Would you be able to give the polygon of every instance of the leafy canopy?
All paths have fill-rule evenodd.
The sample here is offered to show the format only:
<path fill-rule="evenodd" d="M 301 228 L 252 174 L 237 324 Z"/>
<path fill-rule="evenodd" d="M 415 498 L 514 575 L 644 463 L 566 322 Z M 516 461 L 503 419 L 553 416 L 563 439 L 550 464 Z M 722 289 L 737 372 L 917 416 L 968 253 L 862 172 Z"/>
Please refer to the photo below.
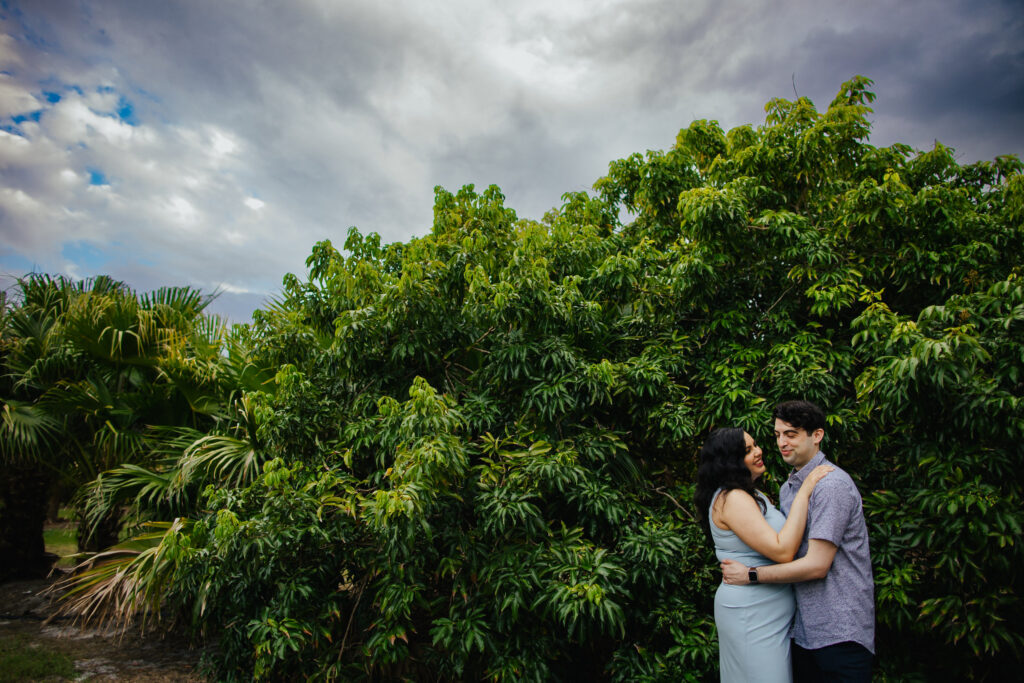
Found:
<path fill-rule="evenodd" d="M 816 401 L 829 413 L 825 450 L 855 477 L 864 496 L 875 565 L 881 676 L 1002 676 L 1021 663 L 1021 528 L 1024 281 L 1021 277 L 1024 177 L 1014 156 L 962 166 L 940 143 L 927 152 L 869 145 L 870 80 L 848 81 L 823 113 L 807 99 L 769 101 L 764 125 L 723 131 L 715 121 L 696 121 L 679 133 L 674 147 L 613 161 L 592 194 L 571 192 L 542 222 L 518 219 L 497 188 L 436 191 L 433 229 L 424 237 L 390 245 L 352 229 L 341 251 L 326 240 L 312 248 L 306 279 L 288 275 L 280 298 L 235 335 L 255 365 L 276 369 L 274 382 L 241 392 L 246 406 L 213 432 L 246 445 L 194 465 L 198 446 L 182 452 L 181 466 L 211 484 L 182 523 L 153 546 L 167 574 L 165 604 L 221 643 L 212 660 L 220 678 L 311 676 L 342 679 L 703 680 L 717 664 L 711 602 L 719 576 L 691 505 L 696 451 L 711 428 L 734 424 L 767 441 L 771 406 L 796 396 Z M 242 451 L 263 469 L 243 479 L 229 466 Z M 774 462 L 767 487 L 784 472 Z"/>

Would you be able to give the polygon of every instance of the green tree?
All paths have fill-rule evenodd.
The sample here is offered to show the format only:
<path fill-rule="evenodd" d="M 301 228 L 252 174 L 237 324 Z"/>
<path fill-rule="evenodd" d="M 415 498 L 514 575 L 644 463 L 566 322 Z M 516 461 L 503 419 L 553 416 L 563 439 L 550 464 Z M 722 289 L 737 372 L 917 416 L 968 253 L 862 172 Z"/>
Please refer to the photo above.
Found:
<path fill-rule="evenodd" d="M 240 394 L 253 407 L 249 442 L 263 469 L 242 481 L 210 467 L 194 480 L 210 483 L 187 514 L 125 567 L 145 605 L 160 604 L 220 643 L 211 662 L 220 678 L 595 680 L 713 680 L 717 661 L 711 612 L 718 571 L 691 504 L 696 451 L 711 428 L 734 424 L 768 440 L 771 406 L 789 397 L 815 400 L 828 411 L 827 451 L 854 476 L 864 495 L 875 561 L 881 679 L 941 676 L 998 680 L 1021 666 L 1020 592 L 1021 440 L 1024 175 L 1013 156 L 961 166 L 941 144 L 926 152 L 867 144 L 871 81 L 858 77 L 845 84 L 824 113 L 806 99 L 769 101 L 764 125 L 723 131 L 714 121 L 697 121 L 679 133 L 674 147 L 613 161 L 593 193 L 572 193 L 541 222 L 517 219 L 497 188 L 437 191 L 431 234 L 390 246 L 352 229 L 342 251 L 325 240 L 312 249 L 306 278 L 287 276 L 281 296 L 242 333 L 252 366 L 276 368 L 273 382 Z M 241 428 L 241 411 L 218 429 Z M 768 485 L 784 473 L 776 461 Z"/>

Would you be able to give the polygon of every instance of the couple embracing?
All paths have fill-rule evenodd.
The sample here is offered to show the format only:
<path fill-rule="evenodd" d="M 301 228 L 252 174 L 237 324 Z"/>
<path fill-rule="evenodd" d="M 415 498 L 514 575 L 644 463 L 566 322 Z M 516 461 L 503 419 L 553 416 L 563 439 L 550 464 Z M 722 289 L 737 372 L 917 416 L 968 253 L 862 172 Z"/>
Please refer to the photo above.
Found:
<path fill-rule="evenodd" d="M 874 597 L 867 531 L 858 490 L 849 475 L 827 460 L 819 446 L 824 435 L 825 417 L 820 407 L 805 401 L 789 401 L 778 405 L 773 414 L 776 441 L 783 460 L 794 469 L 779 491 L 781 512 L 754 485 L 765 470 L 762 452 L 750 435 L 736 427 L 714 431 L 702 448 L 695 501 L 722 565 L 723 581 L 715 595 L 715 619 L 719 637 L 721 681 L 733 683 L 750 682 L 870 681 L 874 646 Z"/>

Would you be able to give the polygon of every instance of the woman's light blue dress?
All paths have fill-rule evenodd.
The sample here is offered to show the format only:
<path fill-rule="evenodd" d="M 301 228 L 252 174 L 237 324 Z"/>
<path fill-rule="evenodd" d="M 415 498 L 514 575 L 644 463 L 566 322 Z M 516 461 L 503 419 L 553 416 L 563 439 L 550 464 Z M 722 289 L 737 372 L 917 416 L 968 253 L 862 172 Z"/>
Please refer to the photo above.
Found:
<path fill-rule="evenodd" d="M 729 585 L 722 582 L 717 590 L 715 597 L 715 619 L 719 640 L 721 682 L 726 683 L 742 683 L 756 681 L 760 683 L 788 683 L 792 681 L 788 632 L 795 610 L 795 600 L 791 585 L 784 584 Z M 720 529 L 710 519 L 711 509 L 708 513 L 716 554 L 719 560 L 732 559 L 749 566 L 761 566 L 774 563 L 753 550 L 733 532 Z M 785 522 L 785 516 L 759 492 L 766 505 L 765 519 L 775 531 L 779 531 Z M 721 490 L 712 499 L 712 508 Z"/>

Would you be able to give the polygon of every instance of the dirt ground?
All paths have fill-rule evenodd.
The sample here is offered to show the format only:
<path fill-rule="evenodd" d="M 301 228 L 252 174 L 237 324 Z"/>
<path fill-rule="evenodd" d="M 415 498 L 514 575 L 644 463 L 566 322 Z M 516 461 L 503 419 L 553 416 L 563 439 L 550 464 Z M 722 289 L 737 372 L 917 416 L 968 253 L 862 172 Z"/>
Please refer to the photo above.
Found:
<path fill-rule="evenodd" d="M 126 633 L 79 628 L 66 619 L 44 623 L 54 610 L 49 599 L 39 594 L 50 585 L 48 580 L 10 581 L 0 584 L 0 639 L 19 637 L 33 647 L 63 653 L 74 661 L 76 681 L 196 682 L 206 680 L 196 671 L 200 652 L 179 638 L 164 637 L 154 632 L 147 632 L 144 637 L 136 630 L 129 629 Z"/>

